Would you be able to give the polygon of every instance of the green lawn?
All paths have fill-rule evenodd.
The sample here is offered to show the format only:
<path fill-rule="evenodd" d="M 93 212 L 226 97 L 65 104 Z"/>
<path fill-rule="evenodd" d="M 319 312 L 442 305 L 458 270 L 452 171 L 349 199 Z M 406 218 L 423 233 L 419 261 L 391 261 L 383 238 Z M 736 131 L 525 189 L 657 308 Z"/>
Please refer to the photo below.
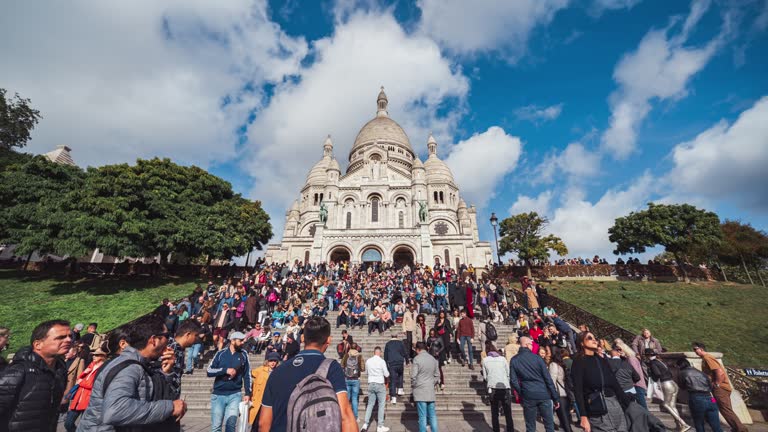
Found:
<path fill-rule="evenodd" d="M 598 316 L 634 332 L 646 327 L 670 350 L 690 350 L 690 341 L 703 341 L 710 350 L 723 352 L 726 364 L 745 367 L 768 367 L 768 309 L 768 290 L 760 286 L 716 283 L 687 284 L 683 283 L 651 283 L 614 281 L 610 282 L 570 281 L 552 282 L 551 293 Z"/>
<path fill-rule="evenodd" d="M 154 309 L 164 298 L 177 299 L 192 292 L 196 281 L 192 280 L 167 279 L 155 280 L 146 279 L 128 280 L 77 280 L 41 278 L 33 274 L 23 275 L 14 271 L 0 270 L 0 326 L 7 326 L 12 330 L 11 353 L 23 345 L 28 345 L 32 329 L 40 322 L 51 319 L 66 319 L 74 323 L 98 322 L 100 332 L 104 332 L 147 313 Z"/>

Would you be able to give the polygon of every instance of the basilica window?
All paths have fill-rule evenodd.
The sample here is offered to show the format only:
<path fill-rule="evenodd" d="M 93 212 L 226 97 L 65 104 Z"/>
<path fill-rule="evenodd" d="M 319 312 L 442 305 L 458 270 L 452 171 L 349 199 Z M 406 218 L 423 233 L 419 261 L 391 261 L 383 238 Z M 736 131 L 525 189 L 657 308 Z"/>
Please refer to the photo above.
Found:
<path fill-rule="evenodd" d="M 439 194 L 439 201 L 442 205 L 444 202 L 444 196 L 442 191 L 440 191 Z"/>
<path fill-rule="evenodd" d="M 351 212 L 347 212 L 346 217 L 346 229 L 351 229 L 352 221 L 352 214 Z"/>
<path fill-rule="evenodd" d="M 433 194 L 434 196 L 434 201 L 435 203 L 439 203 L 438 196 L 438 192 L 436 191 L 435 190 Z"/>
<path fill-rule="evenodd" d="M 378 222 L 379 220 L 379 198 L 375 197 L 371 199 L 371 221 L 374 222 Z"/>
<path fill-rule="evenodd" d="M 304 262 L 305 264 L 309 262 L 310 258 L 310 252 L 311 251 L 307 250 L 304 255 Z"/>
<path fill-rule="evenodd" d="M 315 193 L 314 196 L 314 205 L 318 205 L 318 199 L 319 197 L 317 193 Z"/>
<path fill-rule="evenodd" d="M 450 263 L 450 254 L 449 249 L 445 249 L 444 251 L 445 261 L 443 261 L 447 264 L 445 265 L 449 265 Z"/>
<path fill-rule="evenodd" d="M 401 210 L 398 214 L 398 224 L 399 228 L 404 228 L 404 214 Z"/>

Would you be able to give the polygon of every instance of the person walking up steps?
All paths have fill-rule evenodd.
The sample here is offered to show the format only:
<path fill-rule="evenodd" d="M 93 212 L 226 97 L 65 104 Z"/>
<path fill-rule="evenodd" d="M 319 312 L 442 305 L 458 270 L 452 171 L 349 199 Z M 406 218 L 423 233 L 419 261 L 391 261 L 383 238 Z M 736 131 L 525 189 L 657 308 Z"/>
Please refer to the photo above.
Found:
<path fill-rule="evenodd" d="M 385 411 L 386 395 L 385 378 L 390 376 L 387 366 L 387 364 L 381 356 L 381 348 L 377 346 L 374 350 L 374 355 L 366 361 L 365 368 L 368 374 L 368 400 L 364 424 L 360 432 L 366 432 L 373 412 L 374 403 L 378 402 L 378 409 L 377 432 L 386 432 L 390 429 L 383 424 Z"/>
<path fill-rule="evenodd" d="M 499 418 L 500 412 L 503 412 L 505 419 L 505 428 L 506 432 L 513 432 L 514 428 L 511 411 L 511 401 L 512 397 L 511 393 L 508 363 L 504 357 L 500 355 L 490 342 L 486 348 L 487 356 L 481 361 L 483 373 L 490 396 L 492 425 L 494 432 L 500 432 Z"/>
<path fill-rule="evenodd" d="M 553 412 L 559 408 L 559 396 L 544 360 L 538 355 L 534 354 L 531 350 L 533 342 L 531 338 L 525 336 L 520 338 L 520 349 L 517 355 L 512 358 L 510 366 L 510 384 L 521 396 L 526 428 L 526 432 L 536 432 L 536 415 L 542 416 L 546 432 L 554 432 Z"/>
<path fill-rule="evenodd" d="M 346 382 L 348 397 L 351 404 L 355 419 L 358 417 L 358 404 L 360 388 L 360 379 L 361 373 L 365 371 L 365 365 L 362 354 L 355 348 L 351 348 L 344 356 L 341 361 L 342 369 L 343 367 Z"/>
<path fill-rule="evenodd" d="M 439 366 L 437 360 L 427 352 L 427 348 L 425 342 L 420 342 L 416 344 L 417 356 L 414 358 L 411 371 L 411 383 L 413 398 L 416 404 L 418 415 L 419 432 L 426 432 L 428 423 L 432 432 L 438 432 L 437 416 L 435 410 L 436 397 L 435 392 L 435 386 L 439 381 Z"/>
<path fill-rule="evenodd" d="M 731 396 L 732 388 L 730 381 L 724 368 L 711 354 L 707 352 L 704 344 L 699 342 L 694 342 L 692 345 L 694 351 L 702 360 L 702 371 L 709 376 L 713 386 L 712 394 L 716 401 L 720 413 L 734 432 L 748 432 L 748 430 L 742 423 L 732 408 L 730 396 Z"/>
<path fill-rule="evenodd" d="M 398 337 L 397 333 L 391 333 L 391 340 L 386 343 L 384 351 L 384 359 L 391 376 L 389 390 L 391 403 L 395 404 L 397 400 L 396 396 L 404 394 L 404 366 L 410 359 L 403 343 Z"/>

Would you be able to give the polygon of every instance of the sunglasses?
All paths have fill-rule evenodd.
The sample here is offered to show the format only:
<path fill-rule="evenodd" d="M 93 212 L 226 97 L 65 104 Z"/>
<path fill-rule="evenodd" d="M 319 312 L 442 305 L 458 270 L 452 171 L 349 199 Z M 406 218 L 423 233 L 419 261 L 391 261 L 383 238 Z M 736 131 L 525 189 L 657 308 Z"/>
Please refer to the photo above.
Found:
<path fill-rule="evenodd" d="M 586 337 L 585 340 L 589 340 L 596 341 L 597 339 L 593 336 L 590 335 Z"/>
<path fill-rule="evenodd" d="M 170 332 L 167 332 L 163 333 L 155 335 L 155 337 L 159 337 L 168 339 L 169 337 L 170 339 L 171 334 Z"/>

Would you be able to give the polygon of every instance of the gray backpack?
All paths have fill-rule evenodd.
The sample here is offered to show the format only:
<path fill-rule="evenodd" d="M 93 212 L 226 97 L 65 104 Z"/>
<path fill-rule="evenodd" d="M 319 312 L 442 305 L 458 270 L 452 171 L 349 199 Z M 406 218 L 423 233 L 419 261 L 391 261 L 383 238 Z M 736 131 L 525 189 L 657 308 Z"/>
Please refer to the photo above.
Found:
<path fill-rule="evenodd" d="M 288 402 L 287 415 L 287 432 L 302 432 L 311 430 L 313 432 L 337 432 L 341 430 L 342 424 L 341 409 L 334 389 L 327 377 L 330 366 L 335 360 L 326 358 L 321 364 L 315 373 L 308 376 L 301 381 L 292 392 Z"/>

